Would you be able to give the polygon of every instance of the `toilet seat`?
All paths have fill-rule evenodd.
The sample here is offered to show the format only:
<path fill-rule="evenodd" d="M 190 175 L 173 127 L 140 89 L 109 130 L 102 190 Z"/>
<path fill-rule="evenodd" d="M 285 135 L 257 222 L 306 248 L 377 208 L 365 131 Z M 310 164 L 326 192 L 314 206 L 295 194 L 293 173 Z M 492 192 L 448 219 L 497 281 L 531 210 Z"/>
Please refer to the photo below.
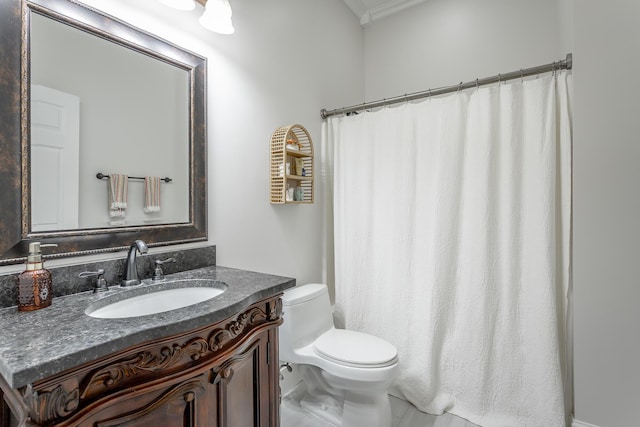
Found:
<path fill-rule="evenodd" d="M 314 349 L 318 355 L 335 363 L 347 366 L 365 368 L 373 368 L 386 367 L 397 363 L 397 351 L 395 347 L 387 341 L 371 335 L 355 331 L 332 328 L 320 336 L 313 344 Z"/>

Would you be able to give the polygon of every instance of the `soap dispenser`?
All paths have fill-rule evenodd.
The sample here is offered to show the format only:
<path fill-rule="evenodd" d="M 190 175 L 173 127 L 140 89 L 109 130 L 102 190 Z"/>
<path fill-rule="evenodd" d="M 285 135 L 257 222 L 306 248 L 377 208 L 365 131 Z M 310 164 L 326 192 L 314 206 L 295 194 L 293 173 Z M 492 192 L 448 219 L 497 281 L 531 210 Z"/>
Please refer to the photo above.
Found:
<path fill-rule="evenodd" d="M 21 273 L 17 279 L 18 287 L 18 311 L 32 311 L 47 307 L 52 303 L 53 292 L 52 285 L 52 277 L 50 271 L 44 268 L 41 251 L 42 247 L 58 246 L 55 244 L 42 244 L 39 242 L 33 242 L 29 244 L 29 252 L 26 265 L 26 270 Z"/>

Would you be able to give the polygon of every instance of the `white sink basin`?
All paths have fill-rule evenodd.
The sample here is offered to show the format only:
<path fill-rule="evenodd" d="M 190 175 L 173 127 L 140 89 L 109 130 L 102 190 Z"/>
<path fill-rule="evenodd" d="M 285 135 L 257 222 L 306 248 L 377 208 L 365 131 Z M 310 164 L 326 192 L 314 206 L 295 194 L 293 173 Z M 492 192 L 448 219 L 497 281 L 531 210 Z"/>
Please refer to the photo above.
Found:
<path fill-rule="evenodd" d="M 131 290 L 99 300 L 90 305 L 85 311 L 87 315 L 96 318 L 118 319 L 136 317 L 165 312 L 185 307 L 207 301 L 223 293 L 226 289 L 226 284 L 211 280 L 203 280 L 192 279 L 166 282 L 159 285 Z"/>

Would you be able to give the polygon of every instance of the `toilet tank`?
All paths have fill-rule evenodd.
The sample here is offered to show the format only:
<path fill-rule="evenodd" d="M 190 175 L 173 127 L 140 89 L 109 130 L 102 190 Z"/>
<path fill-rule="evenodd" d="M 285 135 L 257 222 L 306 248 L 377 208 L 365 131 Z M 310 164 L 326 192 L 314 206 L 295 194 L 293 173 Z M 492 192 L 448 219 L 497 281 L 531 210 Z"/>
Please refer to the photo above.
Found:
<path fill-rule="evenodd" d="M 308 284 L 287 290 L 282 297 L 283 307 L 283 323 L 279 329 L 279 341 L 280 359 L 284 361 L 295 362 L 294 350 L 306 346 L 314 341 L 322 334 L 333 327 L 333 321 L 327 285 L 321 284 Z"/>

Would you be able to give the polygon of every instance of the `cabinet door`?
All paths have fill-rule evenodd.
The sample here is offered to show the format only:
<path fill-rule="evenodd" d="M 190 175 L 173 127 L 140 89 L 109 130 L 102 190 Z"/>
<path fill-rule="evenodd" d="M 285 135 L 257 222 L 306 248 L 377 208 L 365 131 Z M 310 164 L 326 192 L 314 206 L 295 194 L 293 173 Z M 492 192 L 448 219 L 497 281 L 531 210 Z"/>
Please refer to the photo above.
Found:
<path fill-rule="evenodd" d="M 157 390 L 134 390 L 129 393 L 130 397 L 119 398 L 110 406 L 98 412 L 80 424 L 84 426 L 107 427 L 115 426 L 128 427 L 146 427 L 151 426 L 174 427 L 193 427 L 201 425 L 209 425 L 207 421 L 208 415 L 206 402 L 199 402 L 205 395 L 207 380 L 207 375 L 203 375 Z"/>
<path fill-rule="evenodd" d="M 277 351 L 277 342 L 272 341 L 278 337 L 274 330 L 262 332 L 243 350 L 235 354 L 213 370 L 214 376 L 212 381 L 217 397 L 217 413 L 218 425 L 222 427 L 278 427 L 278 396 L 273 394 L 274 374 L 277 374 Z M 277 376 L 275 380 L 277 385 Z"/>

